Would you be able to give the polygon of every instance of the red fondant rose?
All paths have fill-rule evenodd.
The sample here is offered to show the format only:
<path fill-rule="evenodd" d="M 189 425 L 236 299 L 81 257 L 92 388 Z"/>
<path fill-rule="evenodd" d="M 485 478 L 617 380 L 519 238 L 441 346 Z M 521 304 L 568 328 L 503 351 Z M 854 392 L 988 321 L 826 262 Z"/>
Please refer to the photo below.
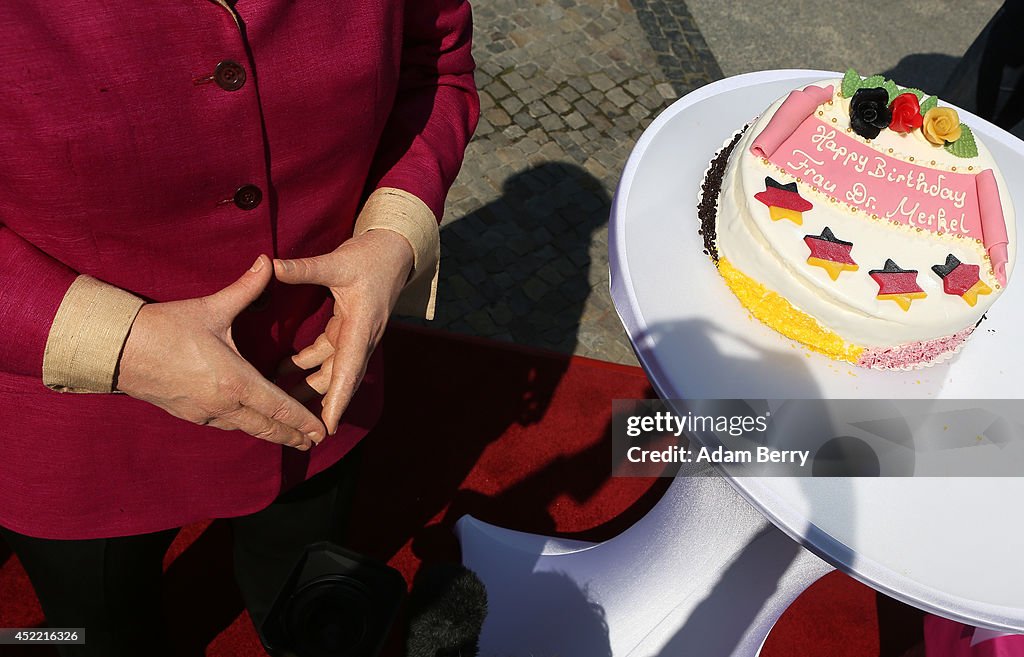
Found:
<path fill-rule="evenodd" d="M 920 113 L 920 107 L 918 99 L 913 93 L 904 93 L 895 97 L 890 106 L 892 113 L 892 120 L 888 128 L 901 133 L 906 133 L 917 129 L 921 127 L 924 119 Z"/>

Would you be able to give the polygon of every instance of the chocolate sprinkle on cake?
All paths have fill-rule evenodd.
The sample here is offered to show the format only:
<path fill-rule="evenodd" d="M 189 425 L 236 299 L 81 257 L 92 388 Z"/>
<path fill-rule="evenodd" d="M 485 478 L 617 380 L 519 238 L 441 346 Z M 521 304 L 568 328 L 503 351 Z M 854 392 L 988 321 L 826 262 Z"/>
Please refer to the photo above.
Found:
<path fill-rule="evenodd" d="M 717 263 L 719 259 L 716 244 L 716 231 L 717 201 L 730 154 L 748 126 L 744 126 L 742 130 L 738 131 L 730 143 L 721 150 L 712 161 L 702 184 L 701 200 L 698 206 L 698 218 L 700 222 L 700 228 L 699 232 L 703 237 L 705 248 L 705 253 L 709 254 L 712 260 Z"/>

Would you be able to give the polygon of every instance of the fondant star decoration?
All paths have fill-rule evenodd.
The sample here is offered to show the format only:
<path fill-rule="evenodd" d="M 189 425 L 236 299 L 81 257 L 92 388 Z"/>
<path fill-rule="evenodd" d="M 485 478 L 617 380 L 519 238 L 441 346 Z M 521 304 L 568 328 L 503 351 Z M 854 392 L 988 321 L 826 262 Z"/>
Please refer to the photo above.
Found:
<path fill-rule="evenodd" d="M 948 254 L 944 264 L 935 265 L 931 268 L 943 281 L 943 287 L 946 294 L 962 297 L 966 303 L 972 307 L 976 305 L 979 295 L 991 294 L 992 290 L 985 282 L 980 279 L 980 266 L 961 262 L 952 254 Z"/>
<path fill-rule="evenodd" d="M 755 194 L 755 198 L 768 207 L 772 221 L 778 221 L 782 219 L 787 219 L 798 225 L 802 225 L 802 213 L 810 210 L 813 206 L 810 202 L 800 196 L 795 182 L 784 185 L 769 176 L 765 178 L 766 190 Z"/>
<path fill-rule="evenodd" d="M 871 270 L 869 274 L 879 286 L 878 299 L 895 301 L 906 313 L 910 308 L 912 300 L 926 298 L 926 294 L 916 282 L 918 270 L 905 270 L 901 268 L 891 259 L 887 259 L 884 268 L 879 270 Z"/>
<path fill-rule="evenodd" d="M 810 250 L 810 255 L 807 259 L 808 264 L 819 267 L 825 270 L 834 282 L 843 271 L 856 271 L 860 268 L 852 258 L 851 254 L 853 243 L 840 240 L 835 236 L 829 227 L 825 227 L 820 235 L 805 235 L 804 240 Z"/>

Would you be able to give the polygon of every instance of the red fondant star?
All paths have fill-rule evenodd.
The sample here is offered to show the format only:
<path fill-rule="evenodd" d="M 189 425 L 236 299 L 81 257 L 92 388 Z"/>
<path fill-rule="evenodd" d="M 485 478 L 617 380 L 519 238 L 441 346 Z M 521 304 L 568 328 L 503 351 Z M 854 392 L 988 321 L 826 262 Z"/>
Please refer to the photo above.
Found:
<path fill-rule="evenodd" d="M 832 280 L 837 280 L 839 275 L 843 271 L 855 271 L 860 268 L 852 258 L 851 252 L 853 244 L 836 238 L 829 227 L 825 227 L 820 236 L 810 235 L 805 235 L 804 240 L 810 250 L 810 254 L 807 260 L 808 264 L 823 268 L 829 275 Z"/>
<path fill-rule="evenodd" d="M 912 300 L 927 297 L 925 293 L 916 282 L 917 270 L 902 270 L 892 259 L 887 259 L 884 269 L 870 271 L 869 274 L 879 286 L 878 299 L 895 301 L 905 312 L 909 310 Z"/>
<path fill-rule="evenodd" d="M 992 293 L 991 288 L 980 279 L 980 269 L 978 265 L 963 263 L 953 255 L 949 254 L 944 265 L 935 265 L 931 268 L 943 281 L 943 286 L 945 293 L 956 296 L 960 296 L 971 306 L 976 305 L 978 296 Z"/>
<path fill-rule="evenodd" d="M 755 198 L 767 206 L 772 207 L 777 207 L 798 212 L 804 212 L 810 210 L 813 206 L 810 202 L 800 196 L 794 182 L 784 186 L 770 177 L 766 177 L 766 190 L 755 194 Z"/>

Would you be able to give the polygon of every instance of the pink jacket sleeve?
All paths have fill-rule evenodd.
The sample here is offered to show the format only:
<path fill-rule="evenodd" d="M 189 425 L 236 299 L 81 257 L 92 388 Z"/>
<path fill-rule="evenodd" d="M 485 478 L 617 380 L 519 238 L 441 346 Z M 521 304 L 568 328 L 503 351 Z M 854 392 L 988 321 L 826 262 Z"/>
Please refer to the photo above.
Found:
<path fill-rule="evenodd" d="M 396 98 L 371 170 L 369 191 L 381 187 L 392 187 L 408 191 L 424 201 L 439 221 L 443 213 L 445 197 L 461 166 L 465 149 L 479 118 L 479 102 L 473 78 L 474 63 L 471 52 L 472 22 L 470 4 L 465 0 L 408 0 L 405 9 L 403 46 L 400 76 Z"/>
<path fill-rule="evenodd" d="M 0 325 L 2 332 L 0 343 L 0 370 L 33 377 L 41 380 L 43 355 L 49 331 L 58 308 L 77 273 L 40 251 L 5 226 L 0 225 Z"/>

